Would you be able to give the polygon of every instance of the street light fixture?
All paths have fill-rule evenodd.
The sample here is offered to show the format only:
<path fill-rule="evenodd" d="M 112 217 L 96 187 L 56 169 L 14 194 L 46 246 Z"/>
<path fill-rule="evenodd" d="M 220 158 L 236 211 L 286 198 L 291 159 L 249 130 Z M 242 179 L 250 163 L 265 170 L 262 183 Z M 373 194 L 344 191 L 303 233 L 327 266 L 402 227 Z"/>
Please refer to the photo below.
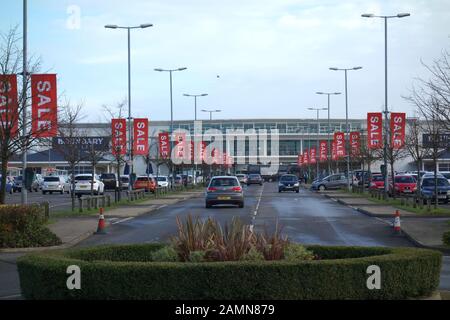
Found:
<path fill-rule="evenodd" d="M 194 112 L 195 116 L 194 117 L 194 121 L 197 121 L 197 97 L 203 97 L 209 95 L 205 93 L 202 94 L 183 94 L 184 96 L 189 97 L 194 97 Z M 196 164 L 195 159 L 193 159 L 195 166 L 194 164 L 195 170 L 193 175 L 194 179 L 194 184 L 196 184 L 197 162 Z M 195 148 L 195 143 L 194 146 Z"/>
<path fill-rule="evenodd" d="M 328 116 L 328 120 L 327 141 L 327 145 L 328 153 L 327 151 L 328 167 L 328 174 L 331 174 L 331 149 L 330 136 L 331 132 L 330 119 L 330 96 L 333 95 L 339 95 L 342 93 L 340 92 L 316 92 L 316 94 L 323 95 L 327 95 L 328 105 L 327 104 Z"/>
<path fill-rule="evenodd" d="M 210 120 L 212 120 L 212 113 L 219 112 L 223 111 L 221 110 L 207 110 L 203 109 L 200 111 L 205 112 L 209 112 L 210 114 Z"/>
<path fill-rule="evenodd" d="M 329 69 L 333 71 L 344 71 L 345 75 L 345 94 L 346 116 L 346 130 L 345 134 L 346 138 L 345 140 L 346 146 L 347 171 L 347 187 L 350 192 L 351 187 L 350 180 L 350 157 L 349 136 L 348 114 L 348 96 L 347 75 L 348 71 L 353 71 L 362 69 L 361 65 L 356 67 L 350 68 L 342 68 L 330 67 Z"/>
<path fill-rule="evenodd" d="M 171 152 L 173 152 L 173 136 L 172 138 L 173 130 L 173 96 L 172 91 L 173 93 L 173 88 L 172 73 L 178 71 L 183 71 L 187 69 L 186 67 L 182 67 L 174 69 L 169 69 L 155 68 L 154 71 L 161 72 L 169 72 L 170 78 L 170 108 L 171 112 L 170 129 L 170 136 Z M 173 187 L 175 181 L 174 170 L 173 162 L 171 162 L 171 168 L 172 180 L 171 187 Z"/>
<path fill-rule="evenodd" d="M 328 108 L 315 108 L 311 107 L 307 109 L 309 110 L 316 111 L 317 113 L 317 130 L 316 149 L 316 179 L 320 178 L 319 177 L 319 160 L 317 154 L 318 156 L 320 146 L 319 145 L 320 126 L 319 119 L 319 111 L 324 110 L 328 110 Z"/>
<path fill-rule="evenodd" d="M 123 26 L 113 25 L 109 24 L 104 26 L 105 28 L 110 29 L 127 29 L 128 51 L 128 120 L 128 131 L 129 135 L 128 152 L 128 156 L 131 163 L 130 178 L 130 188 L 132 184 L 132 177 L 134 169 L 133 160 L 133 154 L 132 149 L 133 143 L 132 130 L 131 119 L 132 121 L 131 108 L 131 66 L 130 31 L 132 29 L 145 28 L 152 27 L 154 24 L 146 23 L 147 24 L 142 24 L 138 26 Z"/>
<path fill-rule="evenodd" d="M 385 16 L 380 16 L 368 13 L 366 13 L 361 15 L 362 17 L 367 18 L 380 18 L 384 19 L 385 49 L 385 107 L 384 114 L 385 118 L 384 131 L 383 159 L 384 165 L 384 196 L 386 199 L 388 192 L 388 185 L 387 162 L 387 153 L 389 128 L 388 127 L 388 113 L 389 115 L 388 106 L 388 72 L 387 49 L 387 20 L 391 18 L 402 18 L 410 16 L 410 13 L 398 13 L 397 15 Z"/>
<path fill-rule="evenodd" d="M 183 94 L 184 96 L 189 97 L 194 97 L 194 105 L 195 115 L 194 120 L 197 121 L 197 97 L 202 97 L 207 96 L 209 95 L 205 93 L 203 94 Z"/>

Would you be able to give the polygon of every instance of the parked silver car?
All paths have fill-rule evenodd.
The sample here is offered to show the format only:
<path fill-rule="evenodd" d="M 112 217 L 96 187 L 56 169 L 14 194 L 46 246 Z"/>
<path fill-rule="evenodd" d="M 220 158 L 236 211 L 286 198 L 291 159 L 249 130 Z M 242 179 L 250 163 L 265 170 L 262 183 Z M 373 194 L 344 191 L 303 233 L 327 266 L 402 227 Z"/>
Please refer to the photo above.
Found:
<path fill-rule="evenodd" d="M 243 190 L 239 181 L 237 177 L 233 176 L 217 176 L 211 178 L 205 194 L 205 207 L 208 208 L 212 207 L 214 205 L 223 204 L 227 204 L 238 205 L 240 209 L 244 207 L 244 197 Z"/>
<path fill-rule="evenodd" d="M 322 179 L 314 181 L 311 187 L 314 190 L 322 190 L 320 191 L 331 189 L 336 189 L 347 186 L 347 179 L 346 175 L 344 173 L 340 174 L 336 174 L 330 175 Z"/>

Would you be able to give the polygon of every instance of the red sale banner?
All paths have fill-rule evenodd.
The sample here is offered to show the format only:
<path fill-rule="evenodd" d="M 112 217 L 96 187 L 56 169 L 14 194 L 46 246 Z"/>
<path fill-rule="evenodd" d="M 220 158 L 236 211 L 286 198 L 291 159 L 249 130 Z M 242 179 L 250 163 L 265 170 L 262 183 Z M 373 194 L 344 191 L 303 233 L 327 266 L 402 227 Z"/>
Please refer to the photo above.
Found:
<path fill-rule="evenodd" d="M 18 111 L 17 84 L 17 75 L 0 75 L 0 133 L 6 132 L 4 133 L 10 132 L 9 137 L 14 138 L 17 134 L 19 113 L 18 115 Z"/>
<path fill-rule="evenodd" d="M 223 156 L 222 158 L 220 151 L 218 149 L 214 148 L 211 153 L 212 161 L 213 164 L 222 164 L 223 160 Z"/>
<path fill-rule="evenodd" d="M 316 164 L 317 160 L 316 155 L 316 147 L 312 147 L 310 150 L 310 163 L 312 164 Z"/>
<path fill-rule="evenodd" d="M 111 120 L 112 130 L 112 155 L 116 156 L 119 155 L 125 155 L 126 153 L 126 120 L 124 119 L 113 119 Z"/>
<path fill-rule="evenodd" d="M 351 155 L 354 156 L 358 156 L 360 153 L 360 132 L 351 132 L 350 135 L 350 143 Z"/>
<path fill-rule="evenodd" d="M 334 138 L 336 149 L 336 157 L 338 158 L 345 157 L 346 154 L 345 149 L 345 134 L 342 132 L 335 132 L 334 134 Z"/>
<path fill-rule="evenodd" d="M 175 133 L 175 148 L 174 146 L 175 152 L 175 157 L 180 158 L 178 159 L 183 159 L 185 155 L 186 149 L 186 134 L 184 133 Z"/>
<path fill-rule="evenodd" d="M 32 109 L 32 124 L 31 122 L 33 136 L 42 138 L 47 137 L 53 137 L 57 136 L 57 93 L 56 74 L 32 74 L 31 77 Z"/>
<path fill-rule="evenodd" d="M 404 113 L 400 113 L 392 112 L 391 115 L 390 123 L 391 137 L 391 145 L 394 150 L 397 150 L 403 148 L 405 144 L 405 136 L 406 118 L 406 114 Z"/>
<path fill-rule="evenodd" d="M 326 162 L 328 158 L 328 146 L 327 141 L 320 141 L 319 146 L 319 161 L 322 162 Z"/>
<path fill-rule="evenodd" d="M 194 161 L 195 161 L 195 156 L 194 152 L 199 155 L 199 161 L 200 163 L 204 161 L 205 161 L 205 156 L 206 142 L 204 141 L 198 142 L 197 149 L 196 151 L 195 149 L 195 145 L 194 141 L 191 141 L 191 160 Z"/>
<path fill-rule="evenodd" d="M 170 148 L 169 133 L 165 132 L 161 133 L 160 132 L 158 136 L 159 138 L 159 152 L 160 158 L 164 159 L 168 159 L 170 156 Z"/>
<path fill-rule="evenodd" d="M 332 141 L 332 160 L 335 161 L 338 159 L 336 151 L 336 142 L 334 141 Z"/>
<path fill-rule="evenodd" d="M 149 122 L 147 118 L 135 118 L 133 121 L 133 151 L 134 155 L 147 155 L 149 151 L 148 136 L 148 132 Z"/>
<path fill-rule="evenodd" d="M 308 150 L 305 150 L 303 153 L 303 161 L 305 165 L 308 165 L 309 163 L 309 154 Z"/>
<path fill-rule="evenodd" d="M 367 116 L 367 127 L 368 135 L 367 133 L 368 144 L 368 148 L 371 149 L 377 149 L 382 147 L 382 113 L 368 113 Z"/>

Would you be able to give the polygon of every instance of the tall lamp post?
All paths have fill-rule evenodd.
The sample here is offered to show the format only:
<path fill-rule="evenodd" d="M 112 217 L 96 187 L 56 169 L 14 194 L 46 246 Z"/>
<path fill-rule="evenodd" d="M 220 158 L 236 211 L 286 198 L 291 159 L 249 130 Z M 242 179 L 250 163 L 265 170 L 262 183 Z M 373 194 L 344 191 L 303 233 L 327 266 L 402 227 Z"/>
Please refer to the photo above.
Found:
<path fill-rule="evenodd" d="M 320 146 L 319 145 L 320 126 L 319 119 L 319 112 L 322 110 L 327 110 L 327 108 L 316 108 L 310 107 L 312 108 L 308 108 L 308 110 L 316 111 L 317 115 L 317 131 L 316 150 L 316 179 L 319 178 L 319 163 L 318 154 Z"/>
<path fill-rule="evenodd" d="M 387 198 L 388 188 L 387 160 L 388 134 L 389 134 L 388 121 L 388 77 L 387 44 L 387 20 L 393 18 L 402 18 L 410 16 L 410 13 L 398 13 L 400 14 L 389 16 L 379 16 L 372 14 L 362 14 L 361 16 L 365 18 L 380 18 L 384 19 L 384 23 L 385 47 L 385 108 L 384 113 L 385 117 L 384 132 L 383 159 L 384 165 L 384 197 Z"/>
<path fill-rule="evenodd" d="M 220 112 L 223 110 L 207 110 L 203 109 L 200 111 L 205 112 L 206 112 L 210 114 L 210 120 L 212 120 L 212 113 Z"/>
<path fill-rule="evenodd" d="M 173 93 L 173 88 L 172 73 L 178 71 L 183 71 L 187 69 L 186 67 L 180 67 L 182 68 L 173 69 L 169 69 L 155 68 L 154 71 L 161 72 L 169 72 L 170 78 L 170 108 L 171 112 L 170 119 L 170 136 L 171 152 L 173 152 L 173 136 L 172 138 L 173 130 L 173 96 L 172 91 Z M 172 181 L 171 186 L 172 188 L 175 182 L 174 169 L 173 161 L 171 161 L 171 167 Z"/>
<path fill-rule="evenodd" d="M 205 93 L 203 94 L 184 94 L 184 96 L 189 97 L 194 97 L 194 105 L 195 115 L 194 120 L 197 121 L 197 97 L 202 97 L 207 96 L 209 95 Z"/>
<path fill-rule="evenodd" d="M 346 149 L 347 171 L 347 187 L 350 192 L 351 187 L 350 180 L 350 156 L 349 139 L 349 135 L 348 114 L 348 96 L 347 75 L 348 71 L 350 71 L 359 70 L 363 68 L 359 66 L 358 67 L 348 68 L 337 68 L 333 67 L 329 68 L 330 70 L 335 71 L 344 71 L 345 75 L 345 94 L 346 116 L 346 130 L 345 134 L 346 138 L 345 141 L 346 145 Z"/>
<path fill-rule="evenodd" d="M 327 146 L 328 152 L 327 157 L 328 161 L 328 174 L 331 174 L 331 143 L 330 136 L 331 132 L 330 117 L 330 95 L 339 95 L 342 93 L 340 92 L 316 92 L 316 94 L 323 95 L 327 95 L 327 99 L 328 103 L 327 105 L 328 115 L 328 121 L 327 140 Z"/>
<path fill-rule="evenodd" d="M 130 163 L 131 168 L 130 173 L 130 187 L 132 184 L 132 177 L 134 169 L 132 147 L 133 149 L 132 123 L 131 125 L 132 118 L 131 111 L 131 41 L 130 37 L 131 29 L 143 29 L 154 26 L 153 24 L 147 23 L 145 24 L 141 24 L 137 26 L 127 26 L 109 25 L 105 25 L 105 28 L 110 29 L 127 29 L 128 57 L 128 119 L 127 117 L 128 123 L 128 132 L 129 136 L 128 149 L 128 156 Z"/>
<path fill-rule="evenodd" d="M 27 119 L 27 103 L 26 99 L 27 93 L 27 63 L 27 0 L 23 0 L 23 61 L 22 80 L 23 78 L 22 99 L 22 120 L 23 124 L 22 131 L 23 136 L 25 137 L 27 133 L 27 125 L 26 127 Z M 24 141 L 22 153 L 22 176 L 21 201 L 22 204 L 27 204 L 27 195 L 26 180 L 27 156 L 27 149 Z"/>
<path fill-rule="evenodd" d="M 197 121 L 197 97 L 203 97 L 209 95 L 205 93 L 201 94 L 184 94 L 184 96 L 189 97 L 194 97 L 194 121 Z M 195 169 L 193 176 L 194 180 L 194 184 L 196 184 L 196 177 L 197 169 L 197 165 L 195 162 L 195 156 L 193 160 L 194 161 L 194 165 Z M 195 142 L 194 144 L 194 149 L 195 147 Z"/>

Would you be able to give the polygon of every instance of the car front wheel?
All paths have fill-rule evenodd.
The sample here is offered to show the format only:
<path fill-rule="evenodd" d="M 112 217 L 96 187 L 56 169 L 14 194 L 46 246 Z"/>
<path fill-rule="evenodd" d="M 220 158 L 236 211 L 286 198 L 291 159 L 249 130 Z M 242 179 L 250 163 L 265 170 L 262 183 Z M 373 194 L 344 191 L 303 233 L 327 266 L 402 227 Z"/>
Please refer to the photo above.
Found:
<path fill-rule="evenodd" d="M 321 191 L 327 190 L 326 189 L 324 185 L 320 185 L 318 189 Z"/>
<path fill-rule="evenodd" d="M 239 209 L 240 208 L 244 208 L 244 202 L 242 202 L 238 204 Z"/>
<path fill-rule="evenodd" d="M 205 204 L 205 208 L 211 208 L 212 207 L 210 203 L 206 202 Z"/>

